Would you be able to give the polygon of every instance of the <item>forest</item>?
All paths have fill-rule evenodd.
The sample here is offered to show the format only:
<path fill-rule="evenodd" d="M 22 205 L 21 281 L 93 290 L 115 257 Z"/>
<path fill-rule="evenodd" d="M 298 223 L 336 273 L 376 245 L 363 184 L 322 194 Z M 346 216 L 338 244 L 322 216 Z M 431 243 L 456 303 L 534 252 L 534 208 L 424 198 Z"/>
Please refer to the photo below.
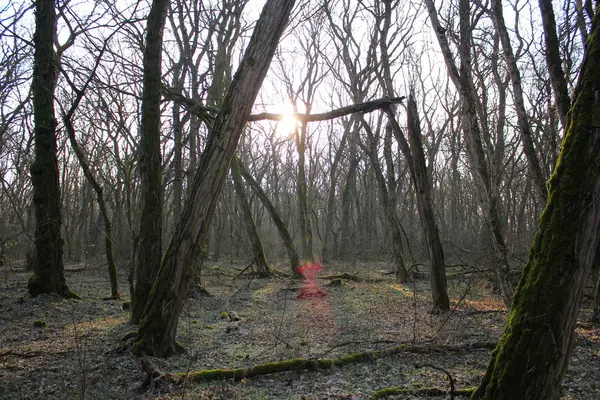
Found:
<path fill-rule="evenodd" d="M 600 1 L 586 0 L 122 0 L 0 0 L 0 399 L 365 399 L 600 400 L 600 68 Z"/>

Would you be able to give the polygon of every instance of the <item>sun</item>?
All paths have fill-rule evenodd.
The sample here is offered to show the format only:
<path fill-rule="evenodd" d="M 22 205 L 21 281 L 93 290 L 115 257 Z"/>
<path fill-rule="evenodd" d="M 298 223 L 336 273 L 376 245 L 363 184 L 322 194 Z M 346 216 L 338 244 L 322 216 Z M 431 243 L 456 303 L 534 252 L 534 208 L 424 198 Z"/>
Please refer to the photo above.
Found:
<path fill-rule="evenodd" d="M 298 120 L 294 116 L 294 107 L 289 103 L 282 103 L 273 107 L 271 112 L 282 115 L 284 117 L 276 123 L 276 132 L 281 136 L 287 136 L 293 133 L 297 126 Z"/>

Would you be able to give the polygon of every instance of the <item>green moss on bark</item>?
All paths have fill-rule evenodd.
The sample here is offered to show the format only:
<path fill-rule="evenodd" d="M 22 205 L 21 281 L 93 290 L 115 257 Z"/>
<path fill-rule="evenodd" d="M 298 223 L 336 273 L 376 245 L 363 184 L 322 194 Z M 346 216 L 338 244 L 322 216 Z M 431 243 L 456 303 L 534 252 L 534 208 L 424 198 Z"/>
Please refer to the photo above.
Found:
<path fill-rule="evenodd" d="M 557 399 L 560 395 L 560 382 L 565 372 L 573 344 L 573 335 L 584 282 L 595 261 L 595 251 L 600 241 L 597 232 L 600 211 L 595 207 L 600 185 L 600 115 L 597 111 L 600 107 L 600 69 L 596 68 L 600 60 L 600 15 L 597 11 L 593 24 L 593 32 L 588 43 L 580 77 L 575 94 L 575 102 L 568 118 L 568 127 L 557 164 L 549 183 L 548 203 L 540 218 L 539 225 L 520 284 L 517 288 L 503 336 L 493 353 L 485 376 L 473 397 L 477 399 Z"/>

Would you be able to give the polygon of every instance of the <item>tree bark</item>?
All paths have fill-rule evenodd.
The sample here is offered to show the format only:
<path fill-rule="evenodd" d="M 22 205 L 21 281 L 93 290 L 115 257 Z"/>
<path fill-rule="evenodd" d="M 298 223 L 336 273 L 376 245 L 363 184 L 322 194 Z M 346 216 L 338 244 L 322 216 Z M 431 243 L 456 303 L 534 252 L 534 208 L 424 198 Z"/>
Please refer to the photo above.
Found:
<path fill-rule="evenodd" d="M 61 237 L 61 198 L 57 154 L 56 122 L 54 108 L 54 96 L 58 71 L 57 59 L 53 46 L 53 41 L 56 36 L 56 13 L 54 0 L 37 0 L 35 16 L 36 30 L 34 36 L 33 104 L 34 110 L 34 136 L 35 158 L 31 168 L 34 207 L 36 223 L 35 230 L 35 244 L 34 273 L 28 283 L 28 291 L 33 297 L 43 293 L 55 293 L 65 297 L 77 296 L 66 286 L 63 262 L 63 241 Z"/>
<path fill-rule="evenodd" d="M 147 354 L 162 357 L 169 356 L 180 349 L 175 341 L 177 326 L 192 275 L 192 266 L 201 253 L 201 247 L 209 233 L 210 222 L 227 174 L 228 168 L 256 97 L 268 70 L 271 60 L 295 2 L 294 0 L 268 0 L 264 7 L 246 51 L 216 118 L 194 179 L 190 194 L 162 263 L 158 278 L 152 289 L 133 347 L 134 354 Z"/>
<path fill-rule="evenodd" d="M 169 0 L 154 0 L 148 17 L 146 43 L 143 62 L 144 69 L 143 78 L 142 111 L 140 133 L 141 137 L 139 145 L 142 207 L 138 261 L 136 272 L 135 292 L 132 302 L 132 310 L 131 321 L 136 324 L 140 322 L 152 287 L 161 265 L 162 243 L 162 202 L 160 132 L 161 69 L 162 41 Z"/>
<path fill-rule="evenodd" d="M 574 332 L 585 282 L 592 268 L 596 266 L 596 251 L 600 241 L 600 117 L 597 111 L 600 107 L 600 69 L 596 68 L 600 61 L 600 12 L 597 11 L 593 21 L 593 29 L 588 42 L 570 116 L 570 124 L 566 132 L 558 162 L 549 183 L 548 203 L 540 218 L 538 228 L 521 281 L 518 285 L 503 336 L 493 353 L 486 373 L 474 396 L 475 399 L 536 399 L 552 400 L 560 398 L 560 383 L 566 371 L 574 340 Z"/>
<path fill-rule="evenodd" d="M 253 216 L 251 210 L 242 180 L 241 173 L 240 163 L 238 158 L 235 156 L 230 165 L 232 179 L 234 184 L 235 191 L 238 197 L 240 203 L 244 225 L 245 225 L 248 236 L 251 241 L 252 245 L 254 261 L 257 267 L 258 276 L 262 278 L 270 277 L 272 273 L 267 261 L 261 239 Z"/>

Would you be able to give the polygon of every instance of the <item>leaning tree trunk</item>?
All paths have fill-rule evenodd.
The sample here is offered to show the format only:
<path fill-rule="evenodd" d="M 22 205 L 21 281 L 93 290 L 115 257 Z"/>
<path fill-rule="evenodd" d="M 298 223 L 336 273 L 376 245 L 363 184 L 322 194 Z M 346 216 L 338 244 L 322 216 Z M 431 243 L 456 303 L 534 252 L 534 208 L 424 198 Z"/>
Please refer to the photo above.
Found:
<path fill-rule="evenodd" d="M 585 282 L 592 268 L 596 266 L 596 253 L 600 240 L 600 117 L 597 111 L 600 107 L 600 69 L 596 68 L 600 61 L 600 11 L 597 10 L 574 97 L 574 104 L 570 112 L 569 121 L 558 162 L 549 183 L 548 203 L 540 218 L 539 225 L 521 281 L 517 288 L 503 336 L 493 353 L 486 373 L 474 396 L 475 399 L 530 399 L 551 400 L 560 398 L 560 384 L 567 368 L 574 341 L 574 332 Z"/>
<path fill-rule="evenodd" d="M 216 118 L 194 179 L 191 190 L 182 214 L 163 260 L 159 274 L 151 292 L 135 341 L 133 349 L 135 354 L 147 354 L 162 357 L 168 356 L 179 350 L 175 340 L 178 322 L 191 278 L 193 265 L 201 253 L 201 246 L 205 241 L 208 234 L 211 220 L 226 177 L 228 168 L 256 97 L 268 70 L 271 60 L 295 2 L 294 0 L 267 0 L 246 51 Z"/>
<path fill-rule="evenodd" d="M 71 145 L 82 168 L 84 175 L 95 192 L 100 211 L 104 225 L 105 247 L 105 252 L 111 288 L 111 299 L 117 299 L 120 297 L 119 293 L 116 263 L 114 258 L 113 243 L 112 224 L 108 214 L 104 197 L 103 190 L 90 169 L 89 164 L 82 149 L 76 141 L 75 132 L 72 121 L 72 116 L 76 106 L 63 116 L 63 120 Z"/>
<path fill-rule="evenodd" d="M 240 169 L 240 163 L 236 156 L 231 163 L 230 168 L 236 194 L 240 202 L 242 214 L 243 222 L 246 228 L 247 233 L 252 243 L 253 253 L 253 260 L 257 268 L 258 276 L 263 278 L 270 277 L 272 273 L 267 261 L 262 243 L 251 209 L 243 184 Z"/>
<path fill-rule="evenodd" d="M 426 5 L 431 23 L 445 61 L 449 75 L 460 94 L 460 115 L 471 173 L 476 184 L 478 195 L 485 220 L 486 226 L 492 236 L 494 248 L 494 271 L 506 308 L 510 307 L 514 289 L 512 284 L 509 280 L 509 268 L 507 247 L 505 242 L 500 214 L 500 207 L 498 194 L 493 190 L 489 164 L 483 146 L 483 139 L 477 112 L 478 104 L 478 96 L 472 74 L 472 37 L 473 29 L 470 13 L 471 2 L 467 0 L 459 0 L 460 30 L 458 49 L 460 60 L 459 66 L 455 61 L 445 30 L 441 25 L 438 16 L 436 7 L 433 0 L 424 0 Z"/>
<path fill-rule="evenodd" d="M 433 307 L 433 311 L 444 311 L 449 310 L 449 300 L 447 292 L 447 283 L 445 271 L 444 255 L 435 218 L 430 182 L 428 176 L 421 139 L 421 129 L 416 102 L 411 94 L 408 99 L 407 108 L 408 131 L 410 147 L 404 137 L 400 127 L 395 119 L 393 112 L 389 109 L 386 110 L 393 131 L 400 145 L 401 150 L 407 160 L 415 188 L 418 209 L 426 239 L 430 262 L 430 269 Z"/>
<path fill-rule="evenodd" d="M 544 33 L 546 56 L 549 74 L 560 119 L 564 129 L 567 129 L 567 116 L 570 106 L 570 101 L 567 82 L 562 66 L 562 59 L 560 53 L 560 43 L 557 33 L 557 27 L 552 2 L 552 0 L 539 0 L 539 5 Z"/>
<path fill-rule="evenodd" d="M 523 150 L 529 166 L 529 170 L 535 185 L 539 198 L 541 204 L 545 204 L 547 195 L 546 183 L 534 145 L 533 140 L 533 135 L 525 107 L 521 78 L 504 19 L 502 0 L 492 0 L 492 17 L 502 45 L 507 67 L 509 71 L 512 84 L 515 109 L 517 114 L 518 125 L 520 130 Z"/>
<path fill-rule="evenodd" d="M 54 0 L 36 0 L 36 30 L 34 36 L 35 51 L 34 56 L 33 90 L 35 158 L 31 168 L 34 207 L 36 223 L 35 232 L 34 274 L 28 281 L 28 291 L 33 297 L 42 293 L 55 293 L 67 297 L 77 296 L 66 286 L 64 274 L 63 257 L 63 242 L 61 236 L 61 216 L 59 178 L 57 155 L 56 123 L 54 109 L 54 95 L 58 70 L 56 63 L 53 41 L 56 35 L 56 13 Z"/>
<path fill-rule="evenodd" d="M 255 193 L 269 213 L 279 233 L 288 254 L 288 256 L 292 273 L 295 277 L 299 277 L 298 269 L 300 266 L 300 260 L 291 236 L 285 223 L 266 194 L 260 186 L 237 157 L 236 156 L 235 160 L 239 166 L 241 174 L 254 191 Z"/>
<path fill-rule="evenodd" d="M 143 63 L 144 67 L 141 122 L 140 133 L 140 165 L 142 210 L 141 217 L 139 249 L 136 272 L 135 291 L 132 301 L 132 309 L 131 322 L 139 323 L 142 316 L 155 279 L 161 265 L 162 243 L 162 196 L 161 173 L 160 129 L 161 69 L 162 39 L 169 1 L 165 0 L 154 0 L 148 18 L 146 44 Z"/>

